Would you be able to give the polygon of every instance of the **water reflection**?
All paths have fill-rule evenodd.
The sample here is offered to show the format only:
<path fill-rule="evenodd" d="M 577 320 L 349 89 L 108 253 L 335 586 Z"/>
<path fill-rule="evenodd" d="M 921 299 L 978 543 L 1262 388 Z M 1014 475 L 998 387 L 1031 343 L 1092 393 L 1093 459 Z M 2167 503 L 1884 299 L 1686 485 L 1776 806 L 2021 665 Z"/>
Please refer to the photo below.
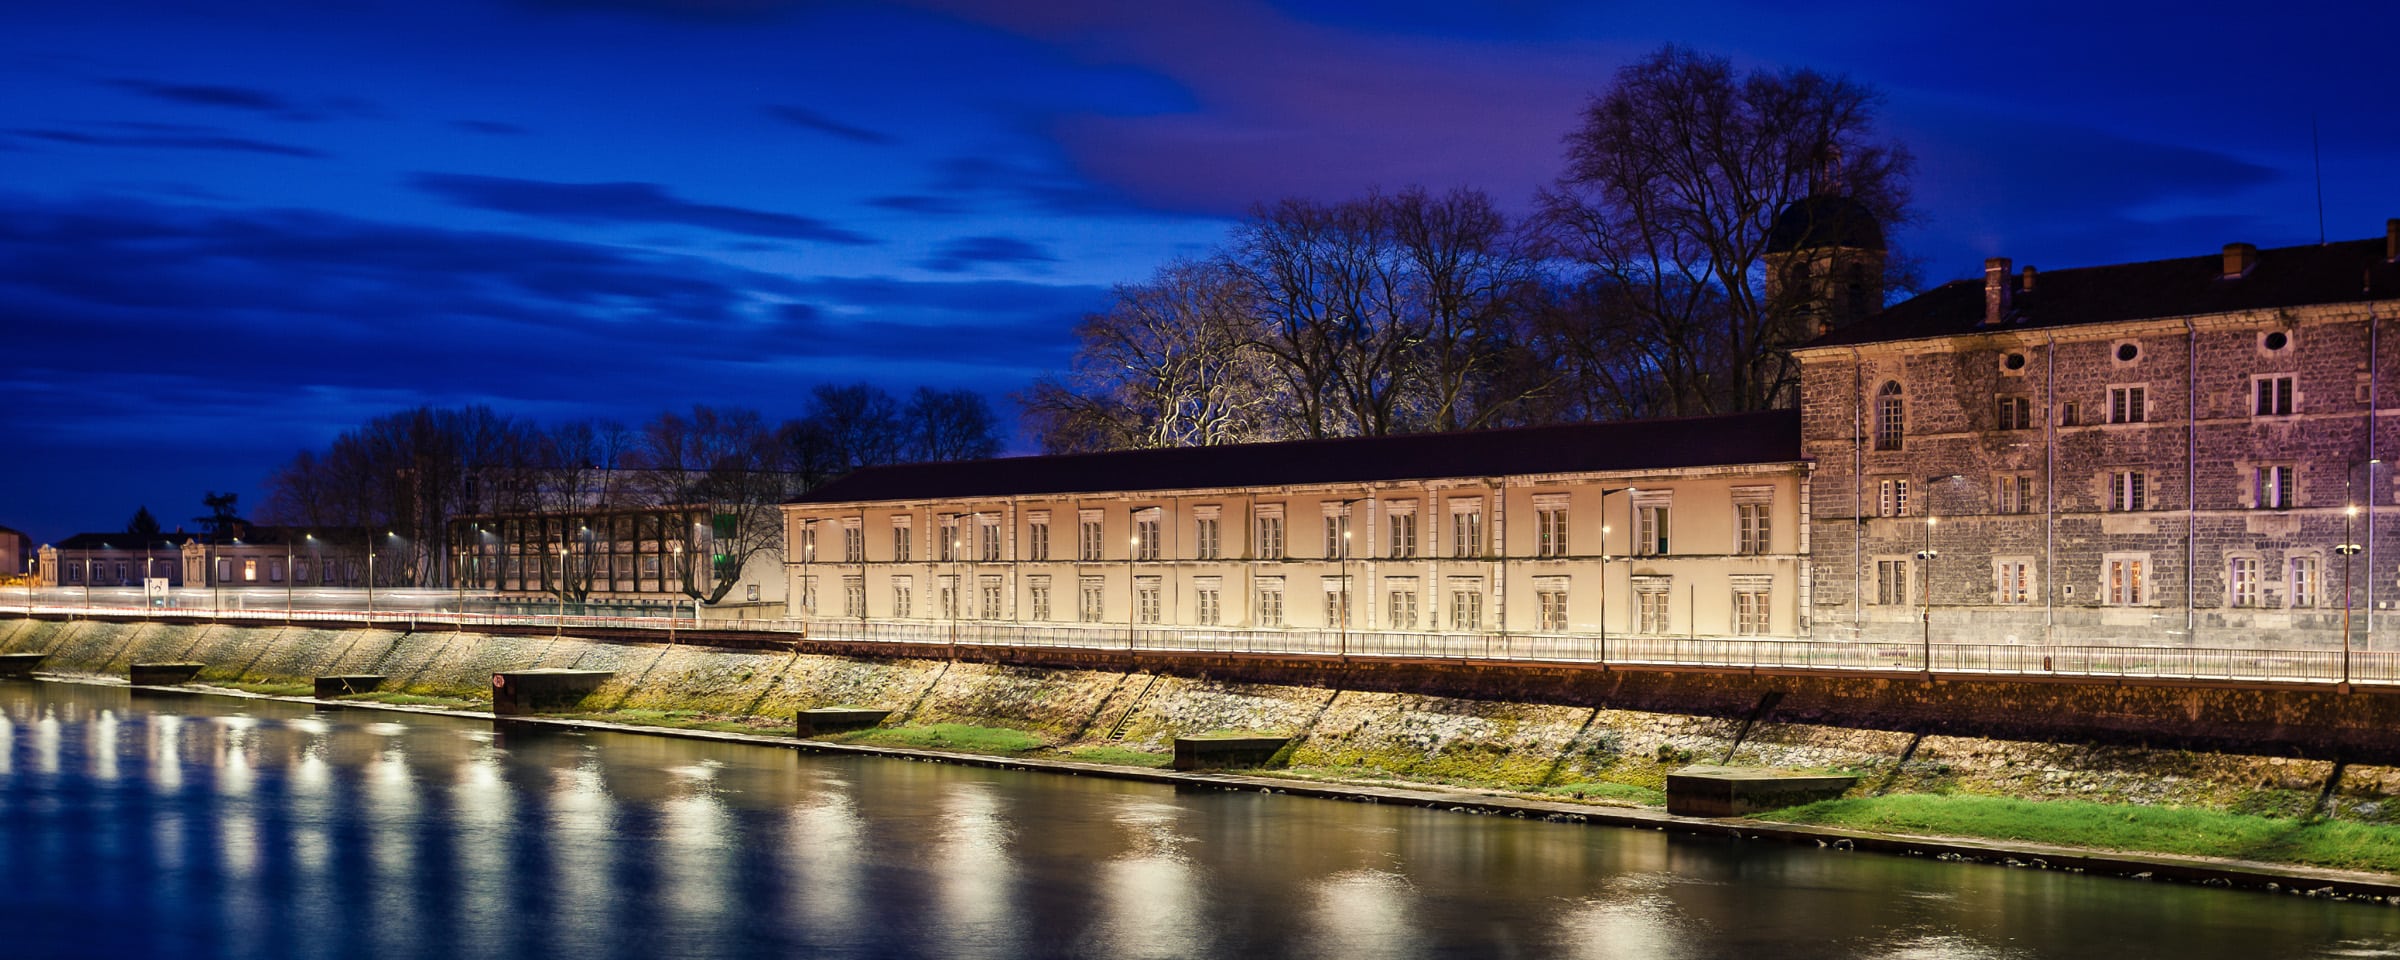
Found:
<path fill-rule="evenodd" d="M 2069 956 L 2390 956 L 2400 923 L 2389 908 L 1378 807 L 866 759 L 813 757 L 772 749 L 183 697 L 131 699 L 122 689 L 0 683 L 0 904 L 6 957 L 902 957 L 1590 957 L 2007 958 Z"/>

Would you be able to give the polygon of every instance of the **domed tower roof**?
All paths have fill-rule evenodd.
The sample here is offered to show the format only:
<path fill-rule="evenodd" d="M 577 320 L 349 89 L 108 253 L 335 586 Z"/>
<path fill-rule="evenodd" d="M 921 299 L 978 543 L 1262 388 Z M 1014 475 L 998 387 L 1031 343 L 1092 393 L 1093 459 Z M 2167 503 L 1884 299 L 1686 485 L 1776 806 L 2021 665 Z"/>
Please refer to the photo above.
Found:
<path fill-rule="evenodd" d="M 1842 247 L 1880 251 L 1886 250 L 1884 235 L 1873 213 L 1861 203 L 1848 197 L 1828 194 L 1816 194 L 1792 203 L 1781 211 L 1771 226 L 1766 250 L 1768 254 L 1785 253 L 1803 249 Z"/>

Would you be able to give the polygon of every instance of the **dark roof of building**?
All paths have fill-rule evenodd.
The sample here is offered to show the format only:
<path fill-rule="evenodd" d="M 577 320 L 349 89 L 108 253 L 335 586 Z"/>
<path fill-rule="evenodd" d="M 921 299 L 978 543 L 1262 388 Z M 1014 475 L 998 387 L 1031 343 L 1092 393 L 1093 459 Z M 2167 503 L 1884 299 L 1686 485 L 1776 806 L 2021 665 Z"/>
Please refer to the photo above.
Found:
<path fill-rule="evenodd" d="M 184 543 L 195 541 L 205 542 L 207 538 L 198 534 L 166 533 L 144 536 L 120 532 L 80 533 L 69 536 L 55 545 L 58 549 L 73 550 L 111 549 L 138 550 L 142 549 L 167 550 L 179 549 Z"/>
<path fill-rule="evenodd" d="M 2253 266 L 2241 277 L 2223 277 L 2223 254 L 2038 272 L 2031 292 L 2013 292 L 2010 314 L 1999 325 L 1985 325 L 1985 289 L 1981 279 L 1949 282 L 1811 342 L 1805 346 L 1838 346 L 1947 336 L 2011 329 L 2052 327 L 2299 306 L 2400 299 L 2400 265 L 2386 259 L 2384 238 L 2258 250 Z"/>
<path fill-rule="evenodd" d="M 1800 459 L 1798 412 L 1784 410 L 1731 415 L 1380 437 L 1175 448 L 874 467 L 859 470 L 788 502 L 809 503 L 985 498 L 1010 496 L 1370 482 L 1792 462 Z"/>
<path fill-rule="evenodd" d="M 1865 205 L 1849 197 L 1826 194 L 1816 194 L 1791 203 L 1779 212 L 1769 231 L 1766 252 L 1772 254 L 1804 249 L 1847 247 L 1875 250 L 1886 250 L 1884 234 L 1876 217 Z"/>

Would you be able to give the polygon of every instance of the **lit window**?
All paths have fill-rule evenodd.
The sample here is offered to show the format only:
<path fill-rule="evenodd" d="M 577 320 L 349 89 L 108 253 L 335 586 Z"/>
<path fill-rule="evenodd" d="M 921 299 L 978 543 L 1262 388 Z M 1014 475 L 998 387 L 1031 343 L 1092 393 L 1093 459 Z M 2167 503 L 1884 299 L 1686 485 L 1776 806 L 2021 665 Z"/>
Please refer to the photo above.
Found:
<path fill-rule="evenodd" d="M 2019 605 L 2028 603 L 2030 595 L 2030 563 L 2025 561 L 1998 561 L 1994 563 L 1996 602 L 2006 605 Z"/>
<path fill-rule="evenodd" d="M 1662 503 L 1636 504 L 1633 514 L 1636 522 L 1634 553 L 1641 555 L 1666 555 L 1669 551 L 1669 506 Z"/>
<path fill-rule="evenodd" d="M 2312 607 L 2318 605 L 2319 585 L 2319 567 L 2317 558 L 2313 556 L 2300 556 L 2289 559 L 2290 573 L 2290 605 L 2294 607 Z"/>
<path fill-rule="evenodd" d="M 2139 605 L 2146 602 L 2145 579 L 2146 556 L 2111 556 L 2104 559 L 2103 600 L 2105 604 L 2123 606 Z"/>
<path fill-rule="evenodd" d="M 2031 512 L 2035 501 L 2032 476 L 2024 474 L 2004 474 L 1996 478 L 1995 502 L 1999 513 L 2010 514 Z"/>
<path fill-rule="evenodd" d="M 1552 557 L 1565 556 L 1569 552 L 1568 513 L 1564 502 L 1546 506 L 1537 506 L 1536 517 L 1536 556 Z"/>
<path fill-rule="evenodd" d="M 2260 605 L 2260 561 L 2254 557 L 2237 557 L 2230 560 L 2228 585 L 2229 603 L 2235 607 L 2256 607 Z"/>
<path fill-rule="evenodd" d="M 1877 516 L 1886 517 L 1907 516 L 1910 509 L 1909 492 L 1909 482 L 1905 477 L 1879 480 L 1878 487 Z"/>

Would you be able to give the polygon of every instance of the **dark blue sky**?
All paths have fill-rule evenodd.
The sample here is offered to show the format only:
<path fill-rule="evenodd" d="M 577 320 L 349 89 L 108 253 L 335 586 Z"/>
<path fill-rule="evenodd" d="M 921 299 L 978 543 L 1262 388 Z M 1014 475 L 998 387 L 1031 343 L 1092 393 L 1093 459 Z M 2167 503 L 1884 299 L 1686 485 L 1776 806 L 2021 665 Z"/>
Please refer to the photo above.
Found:
<path fill-rule="evenodd" d="M 1559 140 L 1615 68 L 1670 41 L 1755 64 L 1844 71 L 1886 93 L 1884 129 L 1917 151 L 1922 221 L 1895 234 L 1936 280 L 1976 274 L 1986 254 L 2051 267 L 2205 253 L 2235 239 L 2276 246 L 2318 238 L 2309 123 L 2320 123 L 2328 232 L 2357 238 L 2400 213 L 2400 15 L 2390 3 L 1761 4 L 1358 2 L 937 2 L 889 5 L 731 0 L 596 0 L 103 3 L 7 5 L 0 24 L 0 521 L 48 541 L 80 529 L 115 529 L 142 503 L 170 521 L 197 514 L 203 489 L 238 489 L 250 503 L 269 468 L 369 416 L 415 405 L 479 403 L 544 420 L 597 415 L 633 421 L 694 402 L 743 405 L 788 417 L 819 381 L 965 386 L 1001 396 L 1066 360 L 1073 321 L 1168 259 L 1209 249 L 1249 203 L 1293 194 L 1338 199 L 1375 187 L 1475 185 L 1517 206 L 1559 170 Z"/>

